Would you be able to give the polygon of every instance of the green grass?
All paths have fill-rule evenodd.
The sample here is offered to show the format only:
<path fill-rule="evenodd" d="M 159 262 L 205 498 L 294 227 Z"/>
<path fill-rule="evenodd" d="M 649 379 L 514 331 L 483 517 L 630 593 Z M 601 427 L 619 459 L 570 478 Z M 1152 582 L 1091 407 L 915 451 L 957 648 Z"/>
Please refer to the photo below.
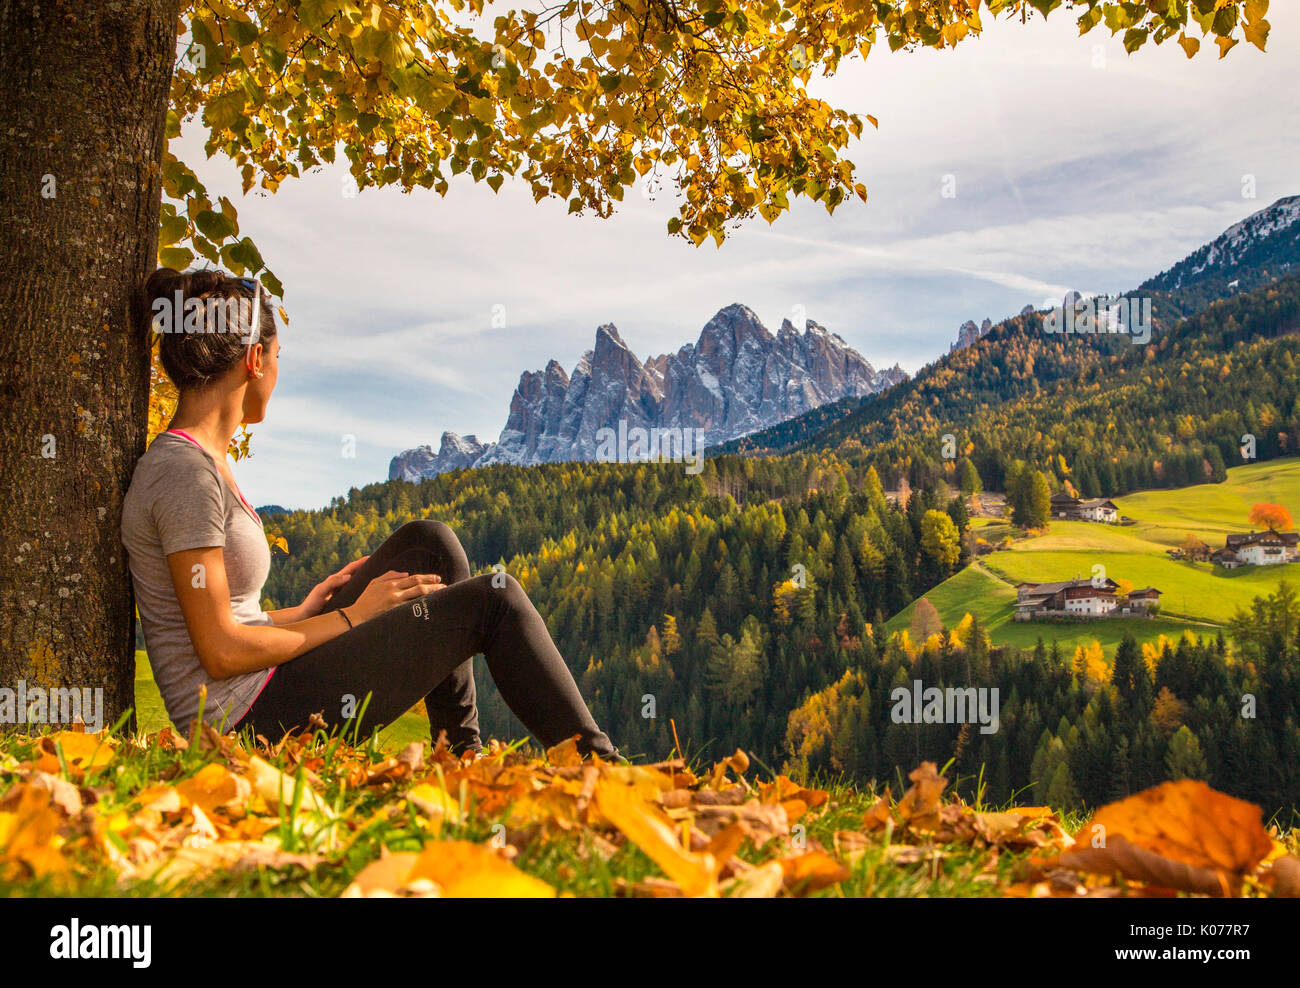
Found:
<path fill-rule="evenodd" d="M 1009 552 L 1066 552 L 1070 551 L 1124 553 L 1159 554 L 1163 559 L 1167 544 L 1151 540 L 1138 530 L 1138 526 L 1121 526 L 1085 522 L 1053 520 L 1044 534 L 1026 538 L 1019 536 Z"/>
<path fill-rule="evenodd" d="M 1058 639 L 1063 651 L 1098 639 L 1109 656 L 1125 633 L 1131 633 L 1141 642 L 1154 641 L 1162 634 L 1173 638 L 1190 629 L 1194 634 L 1211 634 L 1258 596 L 1274 592 L 1283 579 L 1300 582 L 1300 566 L 1246 567 L 1230 570 L 1207 563 L 1177 562 L 1164 554 L 1191 533 L 1215 548 L 1223 546 L 1225 534 L 1250 530 L 1248 513 L 1253 503 L 1279 503 L 1300 516 L 1300 458 L 1293 457 L 1230 469 L 1225 483 L 1136 493 L 1116 500 L 1121 512 L 1137 523 L 1129 526 L 1053 521 L 1044 534 L 1019 539 L 1007 550 L 988 554 L 923 596 L 934 605 L 945 625 L 951 627 L 970 611 L 986 624 L 995 643 L 1032 648 L 1040 636 L 1047 642 Z M 1091 577 L 1096 564 L 1104 565 L 1106 577 L 1138 587 L 1154 586 L 1162 592 L 1160 618 L 1113 619 L 1082 624 L 1012 621 L 1016 582 L 1048 582 Z M 978 518 L 972 523 L 978 536 L 994 544 L 1015 531 L 1004 521 Z M 915 603 L 886 623 L 891 632 L 909 627 Z"/>
<path fill-rule="evenodd" d="M 1290 457 L 1230 469 L 1223 484 L 1207 484 L 1183 489 L 1140 492 L 1117 499 L 1121 514 L 1132 518 L 1139 523 L 1126 529 L 1167 547 L 1179 544 L 1188 532 L 1196 535 L 1214 548 L 1222 547 L 1225 534 L 1251 530 L 1248 511 L 1255 503 L 1276 503 L 1286 507 L 1294 518 L 1300 517 L 1300 457 Z"/>
<path fill-rule="evenodd" d="M 163 701 L 153 677 L 147 654 L 142 650 L 136 650 L 136 667 L 135 690 L 138 729 L 148 733 L 153 733 L 170 724 Z M 427 718 L 415 710 L 408 712 L 379 733 L 380 745 L 386 750 L 399 750 L 413 741 L 430 741 L 430 733 Z"/>
<path fill-rule="evenodd" d="M 1107 578 L 1129 581 L 1136 588 L 1153 586 L 1161 591 L 1161 614 L 1167 617 L 1216 624 L 1224 624 L 1239 607 L 1247 607 L 1255 596 L 1274 592 L 1288 567 L 1248 567 L 1229 571 L 1206 563 L 1177 562 L 1159 556 L 1101 550 L 1087 551 L 1015 551 L 991 554 L 982 561 L 987 568 L 1013 585 L 1019 581 L 1048 582 L 1092 577 L 1094 565 L 1104 565 Z"/>
<path fill-rule="evenodd" d="M 1156 641 L 1161 634 L 1174 639 L 1190 628 L 1194 634 L 1213 634 L 1217 629 L 1209 625 L 1159 618 L 1116 619 L 1086 624 L 1057 624 L 1046 622 L 1014 622 L 1012 613 L 1017 592 L 1008 584 L 990 573 L 977 563 L 968 567 L 923 596 L 933 604 L 946 627 L 953 627 L 967 613 L 976 614 L 988 629 L 993 642 L 1032 650 L 1040 637 L 1048 644 L 1056 640 L 1064 654 L 1072 654 L 1076 646 L 1098 640 L 1108 656 L 1112 656 L 1115 648 L 1126 633 L 1131 633 L 1139 641 Z M 886 623 L 886 629 L 891 632 L 908 629 L 916 606 L 915 602 Z"/>

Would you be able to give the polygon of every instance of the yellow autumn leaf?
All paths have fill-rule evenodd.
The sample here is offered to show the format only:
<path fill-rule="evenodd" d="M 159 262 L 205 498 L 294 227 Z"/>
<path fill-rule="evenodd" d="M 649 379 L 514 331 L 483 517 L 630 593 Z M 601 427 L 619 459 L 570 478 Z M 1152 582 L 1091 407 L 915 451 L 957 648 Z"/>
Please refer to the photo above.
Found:
<path fill-rule="evenodd" d="M 211 762 L 193 776 L 177 784 L 174 789 L 192 806 L 197 807 L 207 815 L 217 808 L 241 806 L 251 794 L 252 788 L 248 780 L 231 772 L 223 765 Z"/>
<path fill-rule="evenodd" d="M 58 831 L 66 817 L 52 805 L 50 792 L 28 785 L 20 785 L 16 808 L 10 812 L 0 812 L 0 880 L 20 881 L 27 877 L 40 878 L 52 875 L 61 875 L 69 872 L 69 863 L 62 852 L 64 841 Z M 12 798 L 12 790 L 6 799 Z"/>
<path fill-rule="evenodd" d="M 409 875 L 419 855 L 411 852 L 401 852 L 383 855 L 377 860 L 364 867 L 356 876 L 342 896 L 349 898 L 362 898 L 376 896 L 394 895 L 405 886 Z"/>
<path fill-rule="evenodd" d="M 555 896 L 555 890 L 544 882 L 521 871 L 498 854 L 483 845 L 465 841 L 433 841 L 426 845 L 407 876 L 407 882 L 425 878 L 440 887 L 443 897 L 462 898 L 548 898 Z"/>
<path fill-rule="evenodd" d="M 278 811 L 282 818 L 291 812 L 297 784 L 298 811 L 293 817 L 292 823 L 294 830 L 309 836 L 327 828 L 330 834 L 329 843 L 331 847 L 338 840 L 338 831 L 329 824 L 334 817 L 333 812 L 304 777 L 299 785 L 294 778 L 280 771 L 254 754 L 250 759 L 248 778 L 254 793 L 264 801 L 268 807 Z"/>
<path fill-rule="evenodd" d="M 53 774 L 60 774 L 62 770 L 58 752 L 62 751 L 63 759 L 72 775 L 77 778 L 87 771 L 107 765 L 113 758 L 116 741 L 106 732 L 95 734 L 73 731 L 61 731 L 54 734 L 42 737 L 39 742 L 40 757 L 35 762 L 35 769 Z"/>
<path fill-rule="evenodd" d="M 684 894 L 691 896 L 719 896 L 716 861 L 711 854 L 690 852 L 683 847 L 672 824 L 657 807 L 645 800 L 632 787 L 601 781 L 595 791 L 598 809 L 608 820 L 652 859 L 668 877 L 680 885 Z"/>
<path fill-rule="evenodd" d="M 461 818 L 460 804 L 457 799 L 440 787 L 425 782 L 411 788 L 406 795 L 407 800 L 414 806 L 439 829 L 444 821 L 460 822 Z"/>
<path fill-rule="evenodd" d="M 773 860 L 753 869 L 728 883 L 725 889 L 727 896 L 733 898 L 774 898 L 785 886 L 785 871 L 779 860 Z"/>

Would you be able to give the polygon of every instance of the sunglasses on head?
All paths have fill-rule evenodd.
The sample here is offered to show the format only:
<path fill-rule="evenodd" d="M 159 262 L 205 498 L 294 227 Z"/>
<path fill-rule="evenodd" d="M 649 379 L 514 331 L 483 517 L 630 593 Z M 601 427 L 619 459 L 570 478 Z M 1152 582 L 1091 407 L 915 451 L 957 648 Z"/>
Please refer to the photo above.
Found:
<path fill-rule="evenodd" d="M 254 303 L 252 319 L 250 321 L 250 334 L 248 338 L 246 357 L 248 369 L 252 372 L 252 348 L 259 323 L 259 315 L 261 304 L 261 286 L 254 279 L 240 278 L 236 282 L 254 294 Z"/>

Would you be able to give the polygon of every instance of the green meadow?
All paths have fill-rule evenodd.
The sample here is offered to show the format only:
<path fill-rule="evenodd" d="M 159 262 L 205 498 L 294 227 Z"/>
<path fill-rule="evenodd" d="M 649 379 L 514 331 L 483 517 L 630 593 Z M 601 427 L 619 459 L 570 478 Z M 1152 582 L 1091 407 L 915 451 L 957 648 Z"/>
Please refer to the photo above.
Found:
<path fill-rule="evenodd" d="M 1190 533 L 1214 548 L 1222 547 L 1226 534 L 1251 530 L 1248 514 L 1254 503 L 1278 503 L 1300 516 L 1300 457 L 1230 468 L 1226 482 L 1173 490 L 1146 491 L 1115 499 L 1121 514 L 1135 520 L 1132 526 L 1053 521 L 1044 533 L 1015 541 L 1009 549 L 988 554 L 923 596 L 933 604 L 945 626 L 952 626 L 970 611 L 988 626 L 994 642 L 1032 648 L 1040 636 L 1047 642 L 1058 639 L 1063 651 L 1097 639 L 1109 656 L 1127 631 L 1141 641 L 1154 641 L 1162 634 L 1172 637 L 1190 629 L 1194 634 L 1212 634 L 1256 597 L 1273 592 L 1284 578 L 1300 583 L 1300 565 L 1226 569 L 1210 564 L 1170 560 L 1164 550 L 1181 544 Z M 1091 577 L 1099 564 L 1107 577 L 1139 587 L 1154 586 L 1162 592 L 1160 617 L 1104 620 L 1082 624 L 1012 621 L 1016 582 L 1048 582 Z M 1016 532 L 1008 523 L 993 519 L 979 519 L 974 523 L 977 536 L 995 545 Z M 886 623 L 891 632 L 910 626 L 915 603 Z"/>

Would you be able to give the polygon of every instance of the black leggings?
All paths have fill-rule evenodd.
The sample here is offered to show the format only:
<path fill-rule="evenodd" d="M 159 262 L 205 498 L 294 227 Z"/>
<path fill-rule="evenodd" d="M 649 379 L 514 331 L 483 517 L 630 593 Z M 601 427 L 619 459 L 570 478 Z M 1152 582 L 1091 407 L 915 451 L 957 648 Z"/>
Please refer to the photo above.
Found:
<path fill-rule="evenodd" d="M 278 666 L 234 731 L 251 725 L 255 733 L 278 740 L 286 730 L 305 728 L 315 712 L 331 726 L 345 722 L 363 738 L 375 728 L 393 722 L 424 697 L 434 741 L 443 730 L 454 752 L 481 748 L 472 657 L 481 652 L 503 699 L 532 735 L 547 748 L 577 734 L 579 751 L 611 756 L 618 751 L 597 726 L 542 619 L 516 578 L 498 571 L 471 578 L 466 553 L 451 528 L 440 522 L 421 520 L 404 524 L 372 554 L 325 606 L 326 612 L 354 604 L 371 579 L 389 571 L 439 574 L 446 587 L 397 606 Z"/>

